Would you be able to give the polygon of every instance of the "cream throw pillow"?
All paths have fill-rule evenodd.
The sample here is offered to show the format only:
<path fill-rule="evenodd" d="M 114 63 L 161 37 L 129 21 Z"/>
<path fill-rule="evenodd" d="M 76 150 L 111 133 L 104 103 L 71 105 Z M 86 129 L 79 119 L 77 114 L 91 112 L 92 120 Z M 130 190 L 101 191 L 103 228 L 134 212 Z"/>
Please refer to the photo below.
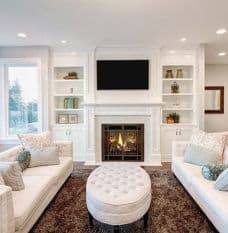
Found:
<path fill-rule="evenodd" d="M 216 152 L 219 154 L 219 159 L 218 163 L 222 163 L 223 161 L 223 153 L 227 136 L 222 133 L 207 133 L 198 129 L 194 129 L 190 144 L 197 146 L 203 147 L 205 149 Z"/>
<path fill-rule="evenodd" d="M 56 146 L 52 147 L 34 148 L 32 148 L 29 150 L 31 154 L 31 158 L 29 166 L 30 167 L 42 166 L 47 165 L 56 165 L 60 163 L 59 157 L 58 154 L 58 150 Z"/>
<path fill-rule="evenodd" d="M 50 131 L 49 131 L 38 134 L 19 134 L 17 135 L 23 147 L 27 150 L 31 148 L 42 148 L 52 146 L 54 145 L 52 139 Z"/>
<path fill-rule="evenodd" d="M 17 191 L 21 190 L 25 188 L 22 176 L 22 172 L 20 167 L 18 163 L 19 162 L 1 162 L 0 165 L 0 172 L 3 178 L 5 185 L 9 186 L 11 187 L 13 191 Z"/>

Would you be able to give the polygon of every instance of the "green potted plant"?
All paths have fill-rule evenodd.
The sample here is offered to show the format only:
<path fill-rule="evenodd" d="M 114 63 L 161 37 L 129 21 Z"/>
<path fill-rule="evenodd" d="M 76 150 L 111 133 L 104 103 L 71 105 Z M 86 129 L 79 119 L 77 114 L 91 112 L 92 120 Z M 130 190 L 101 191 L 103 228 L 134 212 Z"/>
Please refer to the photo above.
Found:
<path fill-rule="evenodd" d="M 179 84 L 178 86 L 177 82 L 173 82 L 171 86 L 171 92 L 174 93 L 179 93 Z"/>
<path fill-rule="evenodd" d="M 67 74 L 69 75 L 63 78 L 66 79 L 71 79 L 69 80 L 73 79 L 77 79 L 78 77 L 77 76 L 77 72 L 73 71 L 72 71 Z"/>
<path fill-rule="evenodd" d="M 180 115 L 175 112 L 173 113 L 171 113 L 166 117 L 167 121 L 168 124 L 177 123 L 179 123 Z"/>

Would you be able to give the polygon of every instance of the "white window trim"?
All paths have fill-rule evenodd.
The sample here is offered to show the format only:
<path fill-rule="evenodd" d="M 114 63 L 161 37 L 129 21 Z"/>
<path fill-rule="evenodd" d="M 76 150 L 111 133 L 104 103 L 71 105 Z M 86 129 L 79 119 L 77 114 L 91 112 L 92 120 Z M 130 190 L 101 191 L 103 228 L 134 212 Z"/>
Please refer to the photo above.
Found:
<path fill-rule="evenodd" d="M 36 65 L 38 68 L 38 77 L 39 75 L 38 82 L 39 91 L 38 102 L 38 114 L 39 123 L 38 132 L 41 132 L 43 128 L 43 108 L 44 110 L 43 103 L 42 87 L 41 70 L 41 59 L 39 58 L 12 58 L 2 59 L 0 57 L 0 112 L 0 143 L 11 144 L 18 143 L 18 141 L 17 136 L 12 136 L 8 135 L 8 80 L 7 67 L 12 66 L 32 65 Z"/>

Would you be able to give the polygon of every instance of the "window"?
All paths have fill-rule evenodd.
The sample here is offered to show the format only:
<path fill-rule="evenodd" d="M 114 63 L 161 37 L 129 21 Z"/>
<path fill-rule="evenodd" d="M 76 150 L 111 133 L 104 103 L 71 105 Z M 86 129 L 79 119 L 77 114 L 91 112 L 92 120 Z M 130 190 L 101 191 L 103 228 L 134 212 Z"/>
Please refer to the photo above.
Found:
<path fill-rule="evenodd" d="M 14 136 L 19 133 L 35 133 L 39 131 L 40 124 L 39 103 L 39 92 L 40 94 L 39 85 L 39 75 L 37 66 L 23 65 L 11 65 L 6 67 L 6 78 L 7 76 L 6 85 L 8 94 L 7 109 L 8 115 L 7 119 L 8 125 L 8 129 L 6 133 L 9 137 Z"/>

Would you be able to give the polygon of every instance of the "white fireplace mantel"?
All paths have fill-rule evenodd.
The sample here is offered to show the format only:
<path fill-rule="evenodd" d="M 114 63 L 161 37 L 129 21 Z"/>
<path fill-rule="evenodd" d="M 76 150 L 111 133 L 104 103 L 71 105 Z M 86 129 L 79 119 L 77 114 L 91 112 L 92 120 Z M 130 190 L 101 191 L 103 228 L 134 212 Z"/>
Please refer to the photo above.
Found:
<path fill-rule="evenodd" d="M 160 142 L 160 129 L 161 109 L 162 103 L 155 102 L 157 103 L 143 103 L 131 104 L 123 103 L 101 104 L 102 103 L 94 104 L 85 104 L 85 114 L 86 136 L 86 149 L 87 147 L 86 156 L 87 154 L 86 163 L 87 165 L 104 163 L 101 159 L 102 156 L 101 151 L 101 128 L 102 124 L 137 123 L 144 124 L 144 162 L 136 162 L 142 165 L 161 165 Z"/>

